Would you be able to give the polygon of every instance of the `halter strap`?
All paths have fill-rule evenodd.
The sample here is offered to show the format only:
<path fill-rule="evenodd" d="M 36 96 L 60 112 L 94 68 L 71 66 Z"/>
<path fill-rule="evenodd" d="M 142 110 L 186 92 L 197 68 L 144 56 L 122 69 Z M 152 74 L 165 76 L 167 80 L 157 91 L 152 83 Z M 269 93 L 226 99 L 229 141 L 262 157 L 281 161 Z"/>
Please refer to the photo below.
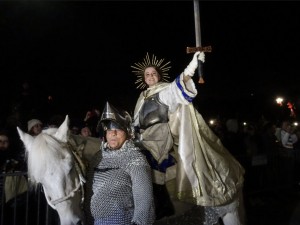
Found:
<path fill-rule="evenodd" d="M 75 189 L 71 191 L 68 195 L 55 200 L 52 200 L 51 202 L 53 208 L 54 205 L 54 207 L 58 204 L 69 199 L 70 198 L 74 196 L 76 191 L 78 191 L 81 186 L 81 185 L 80 181 L 75 188 Z M 44 190 L 45 192 L 45 189 Z"/>

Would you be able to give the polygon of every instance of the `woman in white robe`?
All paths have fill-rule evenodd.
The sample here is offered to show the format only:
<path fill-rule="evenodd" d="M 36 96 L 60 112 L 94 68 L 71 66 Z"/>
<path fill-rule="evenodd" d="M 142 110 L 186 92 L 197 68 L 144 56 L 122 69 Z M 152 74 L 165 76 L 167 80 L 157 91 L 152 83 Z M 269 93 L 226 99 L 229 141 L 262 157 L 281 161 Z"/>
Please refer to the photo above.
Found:
<path fill-rule="evenodd" d="M 244 179 L 244 169 L 222 144 L 220 140 L 211 130 L 207 125 L 200 114 L 193 106 L 192 102 L 198 93 L 192 78 L 198 66 L 198 60 L 204 62 L 205 56 L 203 52 L 196 52 L 192 60 L 185 70 L 171 83 L 162 81 L 164 75 L 167 70 L 160 60 L 150 60 L 148 54 L 146 60 L 142 63 L 137 63 L 132 67 L 136 69 L 135 73 L 142 78 L 141 81 L 149 87 L 141 93 L 135 107 L 134 116 L 134 125 L 137 129 L 137 144 L 141 145 L 150 152 L 152 156 L 156 161 L 158 165 L 169 159 L 170 153 L 176 160 L 176 164 L 167 168 L 163 172 L 154 170 L 152 175 L 154 183 L 165 185 L 168 182 L 173 183 L 173 192 L 169 194 L 180 201 L 194 204 L 200 206 L 204 206 L 205 212 L 204 224 L 215 224 L 221 217 L 225 225 L 239 225 L 244 224 L 244 214 L 242 198 L 242 190 Z"/>

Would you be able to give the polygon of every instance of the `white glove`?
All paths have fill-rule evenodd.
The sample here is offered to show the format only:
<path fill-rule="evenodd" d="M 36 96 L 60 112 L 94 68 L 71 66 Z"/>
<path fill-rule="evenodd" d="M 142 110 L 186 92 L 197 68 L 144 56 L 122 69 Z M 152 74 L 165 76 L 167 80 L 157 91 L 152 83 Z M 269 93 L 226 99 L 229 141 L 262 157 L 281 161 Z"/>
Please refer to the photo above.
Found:
<path fill-rule="evenodd" d="M 203 64 L 205 61 L 205 56 L 204 52 L 200 52 L 199 57 L 198 55 L 198 60 L 200 60 Z"/>
<path fill-rule="evenodd" d="M 191 78 L 194 74 L 196 69 L 197 69 L 198 65 L 198 60 L 203 61 L 201 62 L 205 62 L 205 56 L 204 52 L 197 51 L 194 55 L 192 60 L 189 64 L 184 71 L 184 75 L 191 76 Z"/>

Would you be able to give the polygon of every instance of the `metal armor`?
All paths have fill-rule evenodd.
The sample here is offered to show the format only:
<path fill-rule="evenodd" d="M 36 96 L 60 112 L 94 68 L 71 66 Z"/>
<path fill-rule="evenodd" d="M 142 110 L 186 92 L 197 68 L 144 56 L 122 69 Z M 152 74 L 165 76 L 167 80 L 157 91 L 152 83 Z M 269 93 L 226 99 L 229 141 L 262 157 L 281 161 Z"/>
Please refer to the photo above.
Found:
<path fill-rule="evenodd" d="M 139 113 L 139 119 L 140 127 L 141 129 L 145 129 L 155 124 L 160 123 L 164 123 L 168 122 L 168 106 L 164 104 L 159 101 L 158 93 L 157 93 L 147 98 L 146 98 L 144 103 Z"/>
<path fill-rule="evenodd" d="M 107 148 L 107 144 L 104 144 L 99 152 L 94 155 L 88 174 L 85 204 L 87 220 L 89 225 L 96 224 L 105 224 L 109 225 L 114 224 L 133 224 L 134 221 L 136 224 L 147 225 L 153 224 L 155 217 L 155 212 L 152 188 L 150 168 L 146 160 L 137 147 L 129 140 L 123 145 L 121 149 L 112 151 Z"/>

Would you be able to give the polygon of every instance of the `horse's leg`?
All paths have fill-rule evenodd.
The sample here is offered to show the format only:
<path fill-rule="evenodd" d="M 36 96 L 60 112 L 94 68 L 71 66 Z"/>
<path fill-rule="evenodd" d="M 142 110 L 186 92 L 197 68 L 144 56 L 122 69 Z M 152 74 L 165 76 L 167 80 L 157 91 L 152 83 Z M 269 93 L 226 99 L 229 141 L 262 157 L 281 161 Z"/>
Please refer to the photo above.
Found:
<path fill-rule="evenodd" d="M 168 181 L 166 184 L 167 189 L 171 200 L 175 210 L 175 214 L 171 216 L 162 218 L 162 219 L 155 221 L 154 225 L 182 225 L 186 224 L 193 225 L 202 225 L 199 222 L 201 219 L 200 208 L 193 204 L 181 201 L 178 200 L 175 194 L 175 178 L 174 180 Z"/>
<path fill-rule="evenodd" d="M 169 181 L 166 184 L 167 189 L 171 200 L 175 209 L 175 216 L 177 216 L 181 215 L 190 210 L 196 205 L 189 203 L 181 201 L 178 200 L 176 194 L 176 189 L 175 184 L 176 186 L 176 180 L 174 179 Z"/>
<path fill-rule="evenodd" d="M 223 224 L 226 225 L 242 225 L 241 220 L 240 222 L 239 216 L 237 211 L 236 211 L 229 213 L 225 214 L 225 216 L 223 216 L 222 221 L 223 219 Z"/>
<path fill-rule="evenodd" d="M 246 218 L 244 205 L 243 194 L 241 190 L 240 190 L 237 197 L 235 201 L 238 201 L 238 205 L 236 209 L 232 212 L 225 214 L 222 219 L 224 225 L 245 225 L 246 223 Z"/>

